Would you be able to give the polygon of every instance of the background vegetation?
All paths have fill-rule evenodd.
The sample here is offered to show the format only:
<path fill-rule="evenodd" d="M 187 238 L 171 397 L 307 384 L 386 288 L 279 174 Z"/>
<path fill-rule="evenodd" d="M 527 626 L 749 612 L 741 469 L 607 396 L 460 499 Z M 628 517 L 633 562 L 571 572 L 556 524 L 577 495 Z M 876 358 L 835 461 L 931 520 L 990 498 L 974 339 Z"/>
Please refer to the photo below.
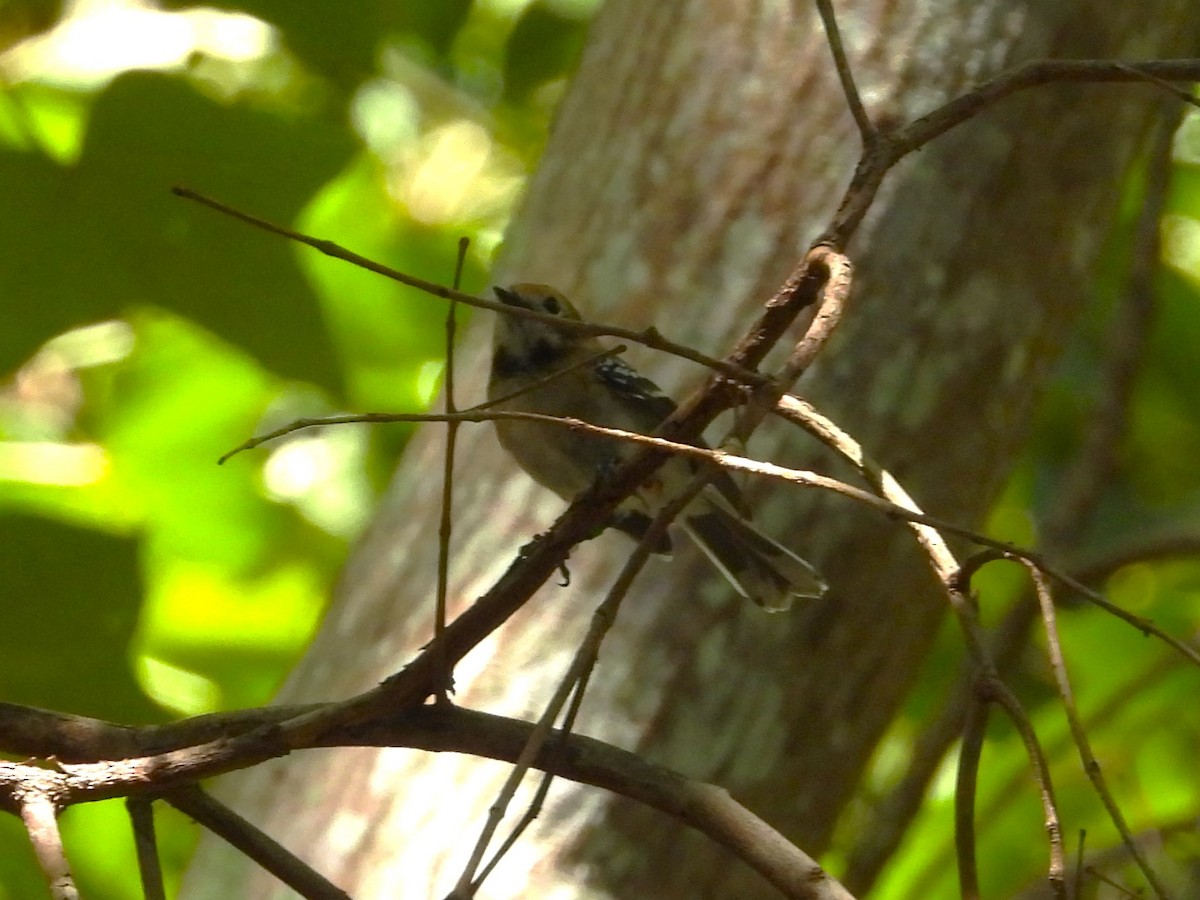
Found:
<path fill-rule="evenodd" d="M 405 428 L 345 428 L 301 436 L 219 468 L 214 460 L 246 437 L 297 417 L 346 410 L 417 410 L 429 402 L 440 383 L 443 307 L 435 301 L 170 196 L 179 182 L 425 278 L 449 281 L 458 235 L 474 239 L 464 287 L 477 292 L 583 40 L 591 0 L 256 3 L 151 8 L 99 3 L 89 15 L 53 3 L 7 1 L 0 13 L 0 358 L 0 699 L 129 722 L 148 722 L 265 702 L 313 632 L 332 580 L 405 441 Z M 1147 531 L 1200 525 L 1200 119 L 1192 115 L 1178 137 L 1155 322 L 1116 471 L 1103 497 L 1093 547 L 1138 521 Z M 1074 674 L 1101 760 L 1137 803 L 1125 811 L 1138 827 L 1188 823 L 1200 808 L 1194 760 L 1200 734 L 1196 673 L 1168 664 L 1167 651 L 1106 617 L 1080 614 L 1063 621 Z M 1125 225 L 1112 235 L 1112 270 L 1096 285 L 1093 309 L 1047 390 L 1040 427 L 992 520 L 997 535 L 1031 543 L 1049 491 L 1078 449 L 1080 429 L 1094 403 L 1115 299 L 1123 293 L 1132 200 Z M 1044 865 L 1044 847 L 1029 835 L 1032 794 L 1013 792 L 1027 765 L 1015 737 L 988 744 L 981 794 L 984 874 L 1006 896 Z M 119 805 L 73 808 L 63 823 L 81 889 L 90 898 L 139 897 L 125 816 Z M 949 765 L 875 897 L 952 896 Z M 1200 566 L 1183 560 L 1125 567 L 1109 584 L 1110 598 L 1182 637 L 1200 626 Z M 43 889 L 19 822 L 0 817 L 0 898 L 36 897 Z M 1022 684 L 1053 750 L 1064 761 L 1073 755 L 1047 673 L 1032 657 Z M 1057 783 L 1068 822 L 1101 825 L 1099 807 L 1080 772 Z M 195 839 L 192 826 L 163 813 L 164 839 L 178 873 Z M 884 743 L 860 803 L 889 785 L 900 764 Z M 949 628 L 929 675 L 957 666 L 960 648 Z M 936 694 L 917 688 L 910 702 L 914 722 Z M 853 811 L 841 846 L 826 862 L 833 872 L 853 838 Z M 1138 198 L 1143 174 L 1134 172 L 1126 191 Z M 896 747 L 913 724 L 895 722 Z"/>

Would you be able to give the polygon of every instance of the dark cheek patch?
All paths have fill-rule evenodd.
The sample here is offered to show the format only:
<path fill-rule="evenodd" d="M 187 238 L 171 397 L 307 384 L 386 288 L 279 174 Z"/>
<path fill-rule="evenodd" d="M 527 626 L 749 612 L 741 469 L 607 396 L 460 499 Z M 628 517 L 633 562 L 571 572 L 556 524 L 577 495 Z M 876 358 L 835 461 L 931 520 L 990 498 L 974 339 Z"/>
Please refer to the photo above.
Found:
<path fill-rule="evenodd" d="M 531 367 L 536 369 L 549 367 L 560 361 L 563 355 L 562 347 L 557 343 L 545 339 L 541 339 L 534 342 L 530 347 L 530 359 Z"/>
<path fill-rule="evenodd" d="M 493 377 L 500 378 L 508 378 L 514 376 L 519 369 L 518 361 L 509 353 L 499 346 L 494 351 L 493 355 L 492 366 Z"/>
<path fill-rule="evenodd" d="M 540 378 L 549 371 L 559 368 L 565 354 L 559 342 L 543 338 L 535 341 L 528 346 L 528 358 L 523 357 L 519 354 L 513 354 L 502 346 L 496 347 L 493 354 L 492 369 L 493 377 L 501 379 L 517 376 L 524 372 Z"/>

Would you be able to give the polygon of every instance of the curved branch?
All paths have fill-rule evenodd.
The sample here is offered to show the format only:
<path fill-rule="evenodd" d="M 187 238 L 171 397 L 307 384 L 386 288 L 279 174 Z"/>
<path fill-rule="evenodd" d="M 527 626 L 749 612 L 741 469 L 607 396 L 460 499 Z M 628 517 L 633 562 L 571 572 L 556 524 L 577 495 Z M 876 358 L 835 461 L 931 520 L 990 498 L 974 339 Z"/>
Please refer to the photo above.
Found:
<path fill-rule="evenodd" d="M 12 798 L 29 789 L 31 780 L 62 805 L 125 796 L 169 793 L 201 778 L 246 767 L 300 749 L 342 746 L 387 746 L 472 754 L 513 763 L 523 753 L 534 724 L 441 704 L 412 708 L 402 713 L 325 732 L 308 747 L 283 745 L 278 727 L 267 724 L 241 736 L 143 758 L 64 766 L 58 773 L 26 765 L 0 762 L 0 806 L 12 808 Z M 639 756 L 594 739 L 554 731 L 532 760 L 533 767 L 568 779 L 608 790 L 671 815 L 733 852 L 789 897 L 807 900 L 853 900 L 852 895 L 787 838 L 732 799 L 722 788 L 689 779 L 673 770 L 646 762 Z M 267 723 L 275 712 L 269 708 L 259 711 Z"/>

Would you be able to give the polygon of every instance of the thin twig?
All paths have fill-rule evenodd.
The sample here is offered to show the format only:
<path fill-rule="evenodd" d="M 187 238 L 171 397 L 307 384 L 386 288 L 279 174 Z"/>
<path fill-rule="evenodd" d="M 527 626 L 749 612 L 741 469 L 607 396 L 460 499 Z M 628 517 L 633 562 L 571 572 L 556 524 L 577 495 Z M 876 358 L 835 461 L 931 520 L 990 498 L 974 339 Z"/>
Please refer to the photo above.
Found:
<path fill-rule="evenodd" d="M 648 560 L 674 518 L 705 485 L 707 479 L 697 478 L 679 495 L 666 504 L 654 518 L 625 563 L 605 598 L 593 615 L 591 625 L 566 672 L 536 725 L 513 770 L 489 812 L 489 816 L 456 887 L 454 896 L 464 898 L 473 896 L 475 875 L 487 847 L 517 788 L 551 733 L 553 724 L 577 685 L 584 681 L 594 665 L 602 642 L 615 620 L 616 615 L 635 578 Z"/>
<path fill-rule="evenodd" d="M 1139 900 L 1143 895 L 1142 890 L 1135 891 L 1131 890 L 1126 886 L 1121 884 L 1108 875 L 1094 867 L 1090 866 L 1085 869 L 1086 874 L 1111 887 L 1118 892 L 1119 895 L 1135 900 Z"/>
<path fill-rule="evenodd" d="M 539 814 L 543 806 L 554 776 L 552 772 L 545 772 L 524 816 L 514 827 L 490 860 L 483 866 L 478 877 L 472 884 L 473 891 L 477 889 Z M 569 736 L 573 731 L 593 670 L 589 669 L 576 681 L 560 733 L 563 737 Z"/>
<path fill-rule="evenodd" d="M 989 704 L 982 697 L 976 697 L 969 707 L 963 726 L 954 800 L 954 827 L 956 856 L 961 897 L 965 900 L 976 900 L 980 897 L 976 851 L 975 804 L 978 771 L 986 730 Z"/>
<path fill-rule="evenodd" d="M 1164 631 L 1149 620 L 1117 607 L 1077 578 L 1047 562 L 1043 553 L 1023 548 L 880 499 L 839 482 L 838 486 L 822 482 L 823 476 L 816 476 L 811 482 L 806 476 L 794 478 L 767 463 L 747 467 L 739 457 L 726 457 L 720 464 L 772 478 L 835 491 L 871 506 L 890 516 L 966 538 L 981 546 L 997 551 L 1002 555 L 1027 561 L 1094 605 L 1121 619 L 1146 635 L 1153 635 L 1194 664 L 1200 666 L 1200 650 Z M 888 491 L 901 491 L 887 496 L 905 496 L 892 476 L 864 455 L 859 445 L 805 401 L 789 396 L 781 400 L 777 410 L 779 416 L 803 427 L 854 462 L 867 477 L 889 485 Z M 935 567 L 946 565 L 953 557 L 939 556 L 941 563 L 935 562 Z M 919 540 L 931 536 L 928 532 L 917 532 Z"/>
<path fill-rule="evenodd" d="M 1168 900 L 1169 894 L 1136 843 L 1123 815 L 1110 792 L 1077 711 L 1058 632 L 1055 606 L 1050 586 L 1044 573 L 1037 567 L 1026 562 L 1025 566 L 1034 584 L 1046 630 L 1048 656 L 1071 732 L 1085 772 L 1101 800 L 1110 818 L 1146 880 L 1160 900 Z"/>
<path fill-rule="evenodd" d="M 351 900 L 350 896 L 338 888 L 300 859 L 243 818 L 196 786 L 192 785 L 174 790 L 163 797 L 165 801 L 223 839 L 276 877 L 306 900 Z"/>
<path fill-rule="evenodd" d="M 1073 546 L 1088 522 L 1111 475 L 1129 412 L 1130 397 L 1144 355 L 1145 341 L 1155 309 L 1152 280 L 1159 264 L 1159 228 L 1170 169 L 1170 151 L 1179 116 L 1165 116 L 1152 139 L 1147 155 L 1145 192 L 1132 239 L 1128 284 L 1108 330 L 1107 351 L 1086 432 L 1040 528 L 1042 549 L 1050 557 L 1080 557 L 1080 548 Z M 975 695 L 975 673 L 965 670 L 935 719 L 921 727 L 906 773 L 889 795 L 876 805 L 872 827 L 861 833 L 846 868 L 846 884 L 861 891 L 873 884 L 885 860 L 891 858 L 924 797 L 941 760 L 958 737 L 966 708 Z M 1072 572 L 1083 584 L 1096 584 L 1125 564 L 1200 553 L 1200 534 L 1192 528 L 1159 535 L 1138 534 L 1136 542 L 1071 565 Z M 1037 601 L 1031 592 L 1011 607 L 990 643 L 990 652 L 1002 676 L 1016 664 L 1037 618 Z"/>
<path fill-rule="evenodd" d="M 361 414 L 299 419 L 274 431 L 253 438 L 226 454 L 223 459 L 271 440 L 303 429 L 337 424 L 415 422 L 479 422 L 503 419 L 517 419 L 552 424 L 644 445 L 658 450 L 707 460 L 725 468 L 798 485 L 834 492 L 871 507 L 888 516 L 965 538 L 1006 555 L 1028 561 L 1092 603 L 1128 623 L 1143 633 L 1157 637 L 1195 664 L 1200 666 L 1200 651 L 1173 637 L 1149 620 L 1115 606 L 1098 593 L 1059 568 L 1050 565 L 1041 553 L 993 538 L 977 531 L 880 498 L 876 494 L 820 474 L 750 459 L 725 452 L 593 424 L 577 419 L 524 412 L 495 410 L 475 412 L 469 410 L 453 414 L 417 413 Z M 780 399 L 777 414 L 807 428 L 811 426 L 812 407 L 792 396 Z M 939 549 L 936 565 L 946 565 L 948 560 Z M 919 538 L 929 548 L 927 532 L 917 532 Z"/>
<path fill-rule="evenodd" d="M 537 788 L 522 817 L 513 827 L 490 858 L 482 866 L 470 886 L 472 897 L 521 837 L 537 818 L 542 810 L 551 785 L 555 776 L 549 772 L 543 772 Z M 562 735 L 570 735 L 574 724 L 574 715 L 578 710 L 584 691 L 585 682 L 580 681 L 574 686 L 570 705 L 561 730 Z"/>
<path fill-rule="evenodd" d="M 1191 106 L 1200 109 L 1200 98 L 1165 79 L 1131 65 L 1116 63 L 1119 68 L 1128 72 L 1136 78 L 1158 87 L 1183 103 Z"/>
<path fill-rule="evenodd" d="M 871 505 L 881 504 L 899 511 L 892 515 L 907 522 L 947 594 L 974 665 L 989 673 L 993 669 L 975 610 L 971 606 L 965 591 L 958 588 L 962 568 L 948 546 L 942 532 L 954 533 L 965 536 L 959 528 L 926 516 L 896 478 L 867 455 L 859 443 L 830 419 L 805 401 L 789 395 L 782 398 L 774 411 L 778 416 L 800 426 L 854 465 L 872 487 L 878 496 Z M 971 539 L 987 536 L 972 534 Z"/>
<path fill-rule="evenodd" d="M 1037 60 L 1026 62 L 995 77 L 893 133 L 892 137 L 902 154 L 911 152 L 979 114 L 983 109 L 1018 92 L 1056 82 L 1095 84 L 1121 82 L 1143 82 L 1148 80 L 1157 85 L 1170 81 L 1192 82 L 1200 79 L 1200 59 L 1176 59 L 1138 62 L 1123 62 L 1108 60 Z"/>
<path fill-rule="evenodd" d="M 138 866 L 143 892 L 144 900 L 165 900 L 166 897 L 158 848 L 153 809 L 153 798 L 140 796 L 127 798 L 126 805 L 133 831 Z"/>
<path fill-rule="evenodd" d="M 1075 870 L 1073 881 L 1072 900 L 1082 900 L 1082 896 L 1086 838 L 1087 834 L 1086 829 L 1080 829 Z"/>
<path fill-rule="evenodd" d="M 1165 678 L 1178 672 L 1178 661 L 1171 654 L 1164 652 L 1132 678 L 1124 682 L 1101 703 L 1083 722 L 1085 729 L 1093 730 L 1128 714 L 1138 699 L 1144 696 Z M 1025 787 L 1028 779 L 1022 772 L 1012 772 L 1005 783 L 994 786 L 990 803 L 979 812 L 979 820 L 987 822 L 997 821 Z M 1043 750 L 1047 758 L 1057 760 L 1074 751 L 1073 738 L 1068 729 L 1048 740 Z M 940 863 L 930 859 L 927 871 L 932 874 L 940 868 Z M 1127 863 L 1127 850 L 1119 843 L 1116 848 Z M 1162 836 L 1156 827 L 1153 831 L 1156 840 Z M 1139 845 L 1146 843 L 1139 839 Z M 919 888 L 914 893 L 921 894 Z"/>
<path fill-rule="evenodd" d="M 1051 840 L 1051 883 L 1061 885 L 1062 857 L 1057 814 L 1047 763 L 1027 715 L 1017 699 L 1000 680 L 969 595 L 969 563 L 959 566 L 939 531 L 961 531 L 931 524 L 893 476 L 867 456 L 856 441 L 808 404 L 793 397 L 785 397 L 776 410 L 780 415 L 802 426 L 855 465 L 889 504 L 909 511 L 902 517 L 908 520 L 943 585 L 971 656 L 977 689 L 986 700 L 1000 703 L 1023 738 L 1038 781 Z M 974 752 L 971 746 L 964 746 L 964 760 L 960 765 L 960 775 L 969 791 L 961 803 L 956 821 L 956 833 L 959 846 L 960 881 L 965 897 L 979 894 L 973 859 L 974 829 L 964 822 L 964 811 L 972 795 L 974 774 L 969 768 L 979 763 L 969 755 Z M 963 740 L 974 741 L 974 737 L 968 733 Z M 989 539 L 978 543 L 995 546 Z"/>
<path fill-rule="evenodd" d="M 765 380 L 763 375 L 738 364 L 714 358 L 664 337 L 655 329 L 635 330 L 567 319 L 482 298 L 404 273 L 346 249 L 331 241 L 316 238 L 273 223 L 230 206 L 186 187 L 174 186 L 171 192 L 177 196 L 194 201 L 249 225 L 310 247 L 325 255 L 338 259 L 434 296 L 503 314 L 528 318 L 591 336 L 613 336 L 692 361 L 750 386 L 760 384 Z"/>
<path fill-rule="evenodd" d="M 831 338 L 843 317 L 853 283 L 853 268 L 848 257 L 832 248 L 818 247 L 809 253 L 825 270 L 825 281 L 821 294 L 821 300 L 811 322 L 772 382 L 759 388 L 760 395 L 771 398 L 771 406 L 775 405 L 807 370 Z"/>
<path fill-rule="evenodd" d="M 848 61 L 841 35 L 830 0 L 817 0 L 816 6 L 826 33 L 826 37 L 849 110 L 857 126 L 865 146 L 875 139 L 876 129 L 865 109 L 853 77 L 853 73 Z"/>
<path fill-rule="evenodd" d="M 901 127 L 877 133 L 865 147 L 840 206 L 819 240 L 839 248 L 845 247 L 871 206 L 885 177 L 902 158 L 978 115 L 984 109 L 1015 93 L 1054 82 L 1095 83 L 1162 81 L 1194 82 L 1200 79 L 1200 58 L 1138 62 L 1117 62 L 1106 60 L 1052 60 L 1030 61 L 1001 74 Z"/>
<path fill-rule="evenodd" d="M 801 849 L 715 786 L 691 780 L 670 769 L 649 763 L 635 754 L 594 739 L 555 732 L 534 764 L 563 778 L 598 787 L 660 811 L 699 831 L 752 867 L 787 897 L 799 900 L 854 900 L 848 892 Z M 147 757 L 62 766 L 60 772 L 0 761 L 0 808 L 17 810 L 12 794 L 37 788 L 59 797 L 62 805 L 141 793 L 171 791 L 170 803 L 222 835 L 231 827 L 238 845 L 253 854 L 260 834 L 241 835 L 244 824 L 231 824 L 229 810 L 216 809 L 217 818 L 210 822 L 205 807 L 188 806 L 177 793 L 189 791 L 196 780 L 247 767 L 301 748 L 279 740 L 279 723 L 298 708 L 280 710 L 270 707 L 219 718 L 236 720 L 241 728 L 250 728 L 250 719 L 257 718 L 263 726 L 184 750 L 174 750 Z M 447 704 L 391 709 L 371 721 L 329 729 L 304 747 L 407 747 L 433 752 L 454 752 L 514 763 L 526 746 L 533 724 L 460 708 Z M 26 715 L 43 718 L 47 730 L 60 724 L 59 714 L 27 709 Z M 306 892 L 305 896 L 346 900 L 346 896 L 330 886 L 328 894 Z M 338 708 L 350 700 L 323 705 Z M 83 719 L 85 728 L 96 721 Z"/>
<path fill-rule="evenodd" d="M 1056 900 L 1066 900 L 1064 871 L 1065 861 L 1061 822 L 1058 811 L 1049 764 L 1029 718 L 1016 696 L 999 679 L 992 679 L 985 685 L 988 698 L 1006 711 L 1009 719 L 1021 737 L 1037 784 L 1043 809 L 1044 825 L 1049 839 L 1050 857 L 1047 878 L 1052 892 Z"/>
<path fill-rule="evenodd" d="M 490 410 L 479 412 L 468 410 L 455 413 L 373 413 L 298 419 L 287 425 L 249 440 L 226 456 L 256 447 L 273 439 L 307 428 L 344 424 L 415 422 L 482 422 L 511 419 L 550 424 L 642 445 L 658 450 L 705 460 L 725 468 L 803 486 L 833 491 L 872 507 L 886 515 L 966 537 L 982 545 L 1023 558 L 1036 558 L 1034 553 L 955 524 L 882 499 L 872 493 L 833 478 L 809 471 L 794 469 L 729 453 L 619 429 L 596 425 L 579 419 L 508 410 Z M 792 398 L 786 398 L 783 402 L 790 410 Z M 1091 590 L 1080 585 L 1083 592 Z"/>
<path fill-rule="evenodd" d="M 565 376 L 570 373 L 583 368 L 587 368 L 602 360 L 624 353 L 628 348 L 624 345 L 617 345 L 611 348 L 590 355 L 581 360 L 561 369 L 556 370 L 529 383 L 519 388 L 469 407 L 467 411 L 481 411 L 499 406 L 515 398 L 536 390 Z"/>
<path fill-rule="evenodd" d="M 434 626 L 435 644 L 439 653 L 444 651 L 444 641 L 438 640 L 443 636 L 446 624 L 449 559 L 449 546 L 452 534 L 453 479 L 455 453 L 459 423 L 447 422 L 446 444 L 444 456 L 441 512 L 438 535 L 438 552 Z M 443 391 L 445 412 L 453 415 L 457 410 L 454 396 L 455 346 L 457 301 L 451 299 L 448 306 L 445 327 L 445 380 Z M 447 660 L 443 657 L 438 661 L 441 674 L 435 684 L 435 702 L 442 703 L 449 702 L 449 693 L 453 688 L 453 675 Z M 464 237 L 459 240 L 453 283 L 455 290 L 459 288 L 469 239 Z"/>
<path fill-rule="evenodd" d="M 464 418 L 463 415 L 487 410 L 560 379 L 572 372 L 601 360 L 624 352 L 627 348 L 623 344 L 592 355 L 563 369 L 557 370 L 507 394 L 479 403 L 460 411 L 449 412 L 445 415 L 430 418 L 428 414 L 378 413 L 343 414 L 325 417 L 310 417 L 298 419 L 273 431 L 252 438 L 219 457 L 216 464 L 222 465 L 235 455 L 254 449 L 270 441 L 307 428 L 351 424 L 380 424 L 430 421 L 460 423 L 466 421 L 487 421 L 486 417 Z"/>
<path fill-rule="evenodd" d="M 31 842 L 38 863 L 46 880 L 53 900 L 79 900 L 79 895 L 67 861 L 57 820 L 58 806 L 48 790 L 35 787 L 25 792 L 20 801 L 20 815 Z"/>

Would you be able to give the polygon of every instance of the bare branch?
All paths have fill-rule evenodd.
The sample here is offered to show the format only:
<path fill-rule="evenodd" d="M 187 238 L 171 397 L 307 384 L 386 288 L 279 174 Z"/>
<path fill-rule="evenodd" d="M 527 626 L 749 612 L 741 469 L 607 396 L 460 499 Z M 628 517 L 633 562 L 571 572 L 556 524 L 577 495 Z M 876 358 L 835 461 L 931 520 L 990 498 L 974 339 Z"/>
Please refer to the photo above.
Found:
<path fill-rule="evenodd" d="M 342 891 L 297 857 L 229 808 L 211 797 L 197 786 L 192 785 L 175 790 L 163 796 L 165 801 L 225 840 L 294 890 L 306 900 L 351 900 L 350 896 Z"/>
<path fill-rule="evenodd" d="M 1114 825 L 1128 848 L 1131 855 L 1154 892 L 1162 900 L 1167 900 L 1169 894 L 1136 843 L 1123 815 L 1109 791 L 1100 766 L 1091 749 L 1089 739 L 1077 712 L 1057 629 L 1055 606 L 1049 584 L 1044 574 L 1036 567 L 1025 563 L 1034 584 L 1046 629 L 1048 655 L 1071 732 L 1085 771 L 1102 801 Z"/>
<path fill-rule="evenodd" d="M 153 810 L 153 801 L 150 797 L 139 796 L 126 798 L 126 808 L 131 820 L 140 878 L 145 900 L 166 900 L 165 888 L 162 875 Z"/>
<path fill-rule="evenodd" d="M 744 383 L 753 385 L 764 382 L 764 376 L 742 366 L 708 356 L 685 345 L 668 340 L 653 328 L 638 331 L 594 323 L 569 320 L 479 297 L 404 273 L 346 249 L 331 241 L 315 238 L 270 222 L 182 186 L 177 186 L 171 189 L 176 196 L 194 201 L 252 226 L 313 248 L 325 255 L 338 259 L 418 290 L 446 300 L 455 300 L 471 306 L 507 315 L 529 318 L 592 336 L 613 336 L 692 361 Z"/>
<path fill-rule="evenodd" d="M 593 739 L 553 731 L 531 762 L 535 767 L 562 777 L 609 790 L 659 810 L 688 824 L 740 857 L 789 897 L 810 900 L 852 900 L 851 895 L 806 854 L 715 786 L 695 782 L 669 769 L 647 763 L 636 755 Z M 119 796 L 160 795 L 246 852 L 279 876 L 282 871 L 302 872 L 285 860 L 277 865 L 264 860 L 276 851 L 250 828 L 184 789 L 198 779 L 244 767 L 296 750 L 278 740 L 279 728 L 271 723 L 243 734 L 185 750 L 170 751 L 150 757 L 65 766 L 60 772 L 0 761 L 0 807 L 10 806 L 14 793 L 36 785 L 44 797 L 55 796 L 64 805 Z M 515 762 L 526 748 L 535 725 L 442 704 L 415 707 L 399 713 L 393 710 L 375 720 L 325 732 L 308 747 L 359 746 L 403 746 L 437 752 L 458 752 Z M 306 896 L 345 900 L 335 887 L 324 895 L 309 887 Z M 257 710 L 264 724 L 276 721 L 275 710 Z"/>
<path fill-rule="evenodd" d="M 985 108 L 1016 93 L 1033 88 L 1060 82 L 1091 84 L 1141 83 L 1151 78 L 1157 84 L 1171 81 L 1192 82 L 1200 79 L 1200 58 L 1135 62 L 1104 60 L 1033 60 L 1020 65 L 982 84 L 895 132 L 891 136 L 901 156 L 927 144 L 944 133 L 976 116 Z"/>
<path fill-rule="evenodd" d="M 987 107 L 1017 92 L 1057 82 L 1098 83 L 1161 81 L 1200 81 L 1200 58 L 1132 63 L 1103 60 L 1045 60 L 1028 62 L 998 76 L 906 125 L 885 132 L 877 131 L 866 145 L 838 210 L 819 240 L 835 247 L 844 247 L 873 203 L 883 179 L 902 158 L 976 116 Z"/>
<path fill-rule="evenodd" d="M 20 815 L 29 837 L 38 863 L 46 879 L 53 900 L 80 900 L 65 854 L 57 819 L 59 805 L 53 798 L 56 793 L 49 784 L 49 779 L 39 779 L 35 784 L 27 787 L 22 793 L 19 800 Z"/>
<path fill-rule="evenodd" d="M 992 680 L 986 684 L 988 698 L 1005 710 L 1010 720 L 1022 738 L 1038 788 L 1043 808 L 1044 822 L 1050 845 L 1050 859 L 1048 879 L 1056 900 L 1066 900 L 1064 867 L 1065 859 L 1061 826 L 1048 761 L 1028 717 L 1016 696 L 1000 680 Z"/>
<path fill-rule="evenodd" d="M 806 854 L 716 786 L 691 780 L 667 768 L 646 762 L 641 757 L 591 738 L 554 732 L 534 760 L 534 766 L 559 776 L 609 790 L 661 811 L 692 826 L 754 868 L 787 897 L 811 900 L 854 900 L 850 894 Z M 411 710 L 378 731 L 383 744 L 390 745 L 404 734 L 406 744 L 430 750 L 461 752 L 513 762 L 523 750 L 534 725 L 465 709 L 426 706 Z M 374 743 L 374 726 L 356 732 L 362 743 Z"/>
<path fill-rule="evenodd" d="M 865 147 L 875 139 L 876 130 L 865 109 L 853 77 L 853 73 L 847 58 L 834 12 L 830 0 L 817 0 L 816 6 L 826 33 L 827 40 L 849 109 L 859 131 Z"/>
<path fill-rule="evenodd" d="M 983 747 L 988 715 L 988 703 L 981 697 L 976 697 L 969 707 L 963 727 L 954 801 L 955 843 L 960 889 L 963 900 L 980 900 L 976 851 L 975 817 L 974 813 L 978 770 Z"/>
<path fill-rule="evenodd" d="M 447 425 L 443 469 L 443 479 L 439 528 L 434 627 L 435 645 L 442 651 L 446 644 L 438 640 L 443 634 L 446 622 L 449 563 L 449 547 L 452 531 L 453 484 L 455 454 L 459 424 L 450 421 Z M 445 324 L 445 376 L 443 388 L 444 410 L 448 415 L 457 412 L 455 400 L 455 346 L 457 301 L 451 299 L 448 306 Z M 436 668 L 441 672 L 434 684 L 436 702 L 443 703 L 449 701 L 448 693 L 454 688 L 451 668 L 445 659 L 440 659 Z M 458 247 L 458 254 L 453 281 L 454 288 L 458 290 L 469 240 L 461 237 Z"/>
<path fill-rule="evenodd" d="M 473 895 L 478 883 L 473 883 L 474 874 L 495 831 L 520 782 L 545 743 L 558 716 L 571 694 L 586 681 L 595 664 L 601 643 L 614 622 L 621 605 L 631 586 L 675 517 L 707 483 L 708 479 L 699 476 L 686 490 L 666 504 L 656 515 L 625 563 L 605 599 L 594 613 L 590 627 L 553 696 L 547 704 L 517 762 L 501 790 L 500 795 L 489 811 L 489 817 L 455 889 L 455 896 L 465 898 Z"/>

